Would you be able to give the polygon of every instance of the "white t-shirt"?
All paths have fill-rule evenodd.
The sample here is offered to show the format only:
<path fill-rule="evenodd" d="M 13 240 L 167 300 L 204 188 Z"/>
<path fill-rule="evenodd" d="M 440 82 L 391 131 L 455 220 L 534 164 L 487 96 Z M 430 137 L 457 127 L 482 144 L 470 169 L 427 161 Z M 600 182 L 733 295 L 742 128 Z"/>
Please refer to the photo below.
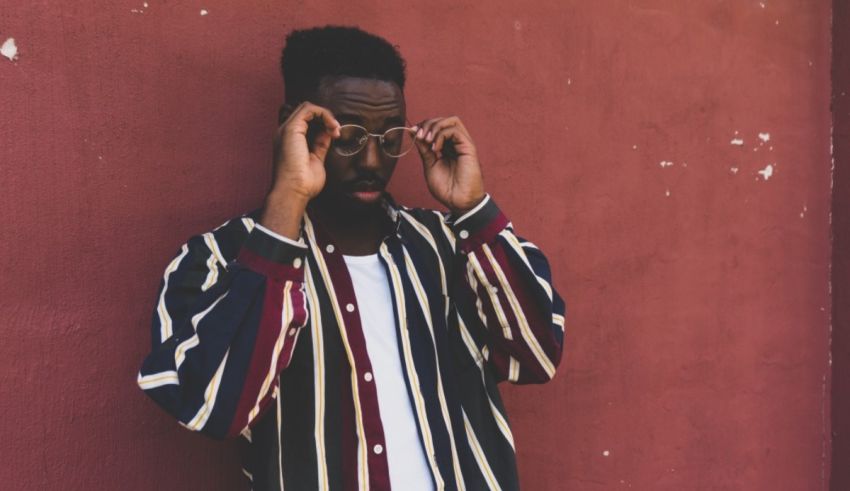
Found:
<path fill-rule="evenodd" d="M 391 486 L 395 490 L 417 491 L 434 489 L 433 480 L 419 436 L 414 412 L 407 393 L 399 351 L 392 300 L 387 273 L 377 254 L 365 256 L 343 256 L 349 271 L 354 288 L 374 381 L 376 386 L 385 439 Z"/>

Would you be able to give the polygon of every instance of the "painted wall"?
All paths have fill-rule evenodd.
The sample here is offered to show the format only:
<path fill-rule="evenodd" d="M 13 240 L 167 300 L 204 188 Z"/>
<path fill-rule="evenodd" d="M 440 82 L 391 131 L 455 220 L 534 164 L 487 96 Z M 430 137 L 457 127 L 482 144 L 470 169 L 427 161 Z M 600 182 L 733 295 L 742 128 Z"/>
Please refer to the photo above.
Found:
<path fill-rule="evenodd" d="M 455 114 L 462 116 L 481 149 L 487 186 L 521 231 L 547 251 L 569 310 L 567 355 L 555 382 L 541 387 L 505 387 L 525 489 L 823 489 L 829 474 L 829 404 L 830 16 L 830 2 L 676 0 L 495 2 L 316 2 L 115 0 L 43 2 L 1 0 L 0 41 L 15 38 L 17 59 L 0 58 L 0 207 L 2 211 L 0 309 L 3 336 L 0 348 L 0 482 L 8 489 L 236 489 L 241 484 L 235 446 L 191 434 L 166 417 L 135 386 L 134 375 L 149 345 L 148 323 L 161 270 L 182 241 L 260 203 L 269 174 L 271 141 L 282 90 L 276 62 L 288 29 L 329 22 L 358 24 L 396 41 L 408 59 L 410 118 Z M 415 160 L 407 160 L 395 176 L 394 192 L 408 204 L 431 204 Z"/>
<path fill-rule="evenodd" d="M 835 464 L 830 485 L 831 491 L 842 491 L 850 488 L 850 406 L 850 3 L 840 0 L 833 0 L 833 99 L 834 183 L 832 215 L 833 231 L 833 254 L 832 277 L 833 310 L 832 349 L 832 425 L 833 447 L 832 460 Z"/>

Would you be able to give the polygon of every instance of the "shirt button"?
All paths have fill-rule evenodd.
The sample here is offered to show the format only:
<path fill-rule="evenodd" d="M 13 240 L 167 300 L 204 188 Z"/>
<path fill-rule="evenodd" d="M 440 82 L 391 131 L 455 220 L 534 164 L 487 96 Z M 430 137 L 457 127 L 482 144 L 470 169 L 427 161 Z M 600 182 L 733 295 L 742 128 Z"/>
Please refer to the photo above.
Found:
<path fill-rule="evenodd" d="M 364 378 L 366 382 L 370 382 L 373 380 L 373 376 L 371 372 L 367 372 L 364 374 Z"/>
<path fill-rule="evenodd" d="M 328 254 L 329 252 L 329 254 L 334 252 L 335 248 L 332 244 L 328 244 L 325 249 Z"/>
<path fill-rule="evenodd" d="M 373 448 L 374 453 L 379 455 L 380 454 L 383 452 L 383 446 L 380 444 L 376 444 Z"/>
<path fill-rule="evenodd" d="M 302 259 L 300 258 L 295 258 L 293 261 L 293 267 L 297 269 L 298 268 L 300 268 L 302 264 Z"/>
<path fill-rule="evenodd" d="M 296 328 L 290 328 L 289 333 L 288 331 L 289 336 L 294 336 L 294 335 L 296 332 Z"/>
<path fill-rule="evenodd" d="M 466 230 L 461 230 L 459 233 L 459 237 L 462 239 L 467 239 L 469 236 L 469 232 Z"/>
<path fill-rule="evenodd" d="M 345 308 L 349 312 L 354 312 L 355 308 L 353 304 L 352 303 L 348 303 Z"/>

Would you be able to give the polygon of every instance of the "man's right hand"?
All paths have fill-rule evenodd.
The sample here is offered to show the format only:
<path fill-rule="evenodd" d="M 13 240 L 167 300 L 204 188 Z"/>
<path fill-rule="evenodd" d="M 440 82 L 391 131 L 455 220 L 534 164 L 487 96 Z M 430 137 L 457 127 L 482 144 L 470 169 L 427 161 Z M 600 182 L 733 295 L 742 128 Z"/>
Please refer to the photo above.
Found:
<path fill-rule="evenodd" d="M 297 239 L 300 232 L 300 224 L 308 202 L 320 192 L 324 186 L 326 177 L 324 165 L 324 161 L 333 138 L 339 136 L 339 124 L 328 109 L 304 101 L 298 106 L 280 127 L 275 136 L 275 140 L 273 185 L 266 199 L 265 208 L 260 221 L 263 226 L 291 239 Z M 308 141 L 308 128 L 315 119 L 321 128 L 315 135 L 311 146 Z"/>

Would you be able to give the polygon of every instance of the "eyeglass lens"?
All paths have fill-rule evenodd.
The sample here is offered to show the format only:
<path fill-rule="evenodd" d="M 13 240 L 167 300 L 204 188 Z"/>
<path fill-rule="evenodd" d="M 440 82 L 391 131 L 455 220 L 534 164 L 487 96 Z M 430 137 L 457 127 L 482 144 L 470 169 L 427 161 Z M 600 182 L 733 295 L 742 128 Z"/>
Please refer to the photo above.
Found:
<path fill-rule="evenodd" d="M 356 125 L 343 125 L 340 129 L 340 137 L 334 140 L 333 144 L 336 152 L 344 156 L 350 156 L 355 154 L 362 150 L 366 145 L 369 138 L 369 134 L 366 129 Z M 412 148 L 414 143 L 413 132 L 407 128 L 400 127 L 398 128 L 393 128 L 384 133 L 380 142 L 382 150 L 390 157 L 399 157 L 405 154 Z"/>

